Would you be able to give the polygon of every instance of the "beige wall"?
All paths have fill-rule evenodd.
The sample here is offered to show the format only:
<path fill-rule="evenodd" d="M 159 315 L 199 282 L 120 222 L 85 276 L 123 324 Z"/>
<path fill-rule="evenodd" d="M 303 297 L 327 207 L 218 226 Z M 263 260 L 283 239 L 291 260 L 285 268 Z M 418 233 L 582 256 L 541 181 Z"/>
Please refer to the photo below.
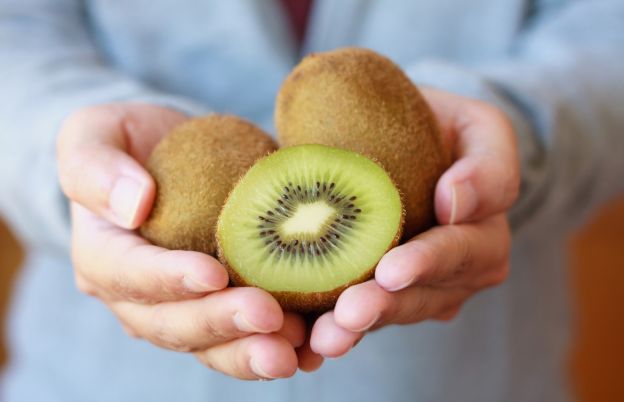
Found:
<path fill-rule="evenodd" d="M 589 225 L 574 238 L 570 245 L 573 261 L 571 269 L 580 319 L 576 342 L 571 358 L 571 376 L 583 402 L 620 402 L 624 393 L 624 344 L 624 199 L 606 207 Z M 10 289 L 10 281 L 21 259 L 21 250 L 4 226 L 0 222 L 0 316 L 5 311 Z M 0 347 L 0 365 L 6 355 Z"/>

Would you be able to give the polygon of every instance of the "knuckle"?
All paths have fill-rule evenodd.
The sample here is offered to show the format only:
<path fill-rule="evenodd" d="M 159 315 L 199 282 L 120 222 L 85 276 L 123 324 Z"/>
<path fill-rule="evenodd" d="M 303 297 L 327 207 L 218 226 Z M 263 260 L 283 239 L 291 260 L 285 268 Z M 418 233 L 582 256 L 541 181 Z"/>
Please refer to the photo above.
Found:
<path fill-rule="evenodd" d="M 465 275 L 469 270 L 470 266 L 471 265 L 469 260 L 467 259 L 463 259 L 459 261 L 459 263 L 454 266 L 447 281 L 448 282 L 450 282 Z"/>
<path fill-rule="evenodd" d="M 386 317 L 392 317 L 398 314 L 400 307 L 394 295 L 382 290 L 379 296 L 379 301 L 378 308 L 379 316 L 377 324 L 383 322 Z"/>
<path fill-rule="evenodd" d="M 427 305 L 425 297 L 420 296 L 422 297 L 417 297 L 414 305 L 414 309 L 413 310 L 416 317 L 420 317 L 421 316 L 425 313 Z"/>
<path fill-rule="evenodd" d="M 82 245 L 80 241 L 80 237 L 74 232 L 72 235 L 70 254 L 71 261 L 73 266 L 76 273 L 83 271 L 83 266 L 82 259 L 83 249 Z"/>
<path fill-rule="evenodd" d="M 421 297 L 417 297 L 414 303 L 412 311 L 410 315 L 410 321 L 412 322 L 421 321 L 425 315 L 427 308 L 427 303 L 425 297 L 419 296 Z"/>
<path fill-rule="evenodd" d="M 467 237 L 466 233 L 460 228 L 455 228 L 455 236 L 453 236 L 454 242 L 454 249 L 458 256 L 456 267 L 457 272 L 464 272 L 470 267 L 474 260 L 474 252 L 471 246 L 471 243 Z"/>
<path fill-rule="evenodd" d="M 506 262 L 496 271 L 497 273 L 495 276 L 494 281 L 495 285 L 499 285 L 503 283 L 508 279 L 510 272 L 510 263 Z"/>
<path fill-rule="evenodd" d="M 508 208 L 515 202 L 519 195 L 520 191 L 520 176 L 518 167 L 516 164 L 506 161 L 500 164 L 502 181 L 501 186 L 502 189 L 501 194 L 503 195 L 504 205 Z"/>
<path fill-rule="evenodd" d="M 129 336 L 136 339 L 140 339 L 141 337 L 138 332 L 133 329 L 133 328 L 126 324 L 122 323 L 122 327 L 125 333 Z"/>
<path fill-rule="evenodd" d="M 210 357 L 205 354 L 207 353 L 199 352 L 195 352 L 195 356 L 199 361 L 200 363 L 209 369 L 213 370 L 217 370 L 217 367 Z"/>
<path fill-rule="evenodd" d="M 70 199 L 77 200 L 87 195 L 81 187 L 88 183 L 86 177 L 88 171 L 85 167 L 90 166 L 96 161 L 100 159 L 99 149 L 87 147 L 80 147 L 64 155 L 59 155 L 58 164 L 58 175 L 60 185 L 63 191 Z M 89 191 L 88 198 L 94 200 L 99 203 L 103 204 L 108 201 L 107 189 L 97 185 L 89 185 Z"/>
<path fill-rule="evenodd" d="M 210 337 L 213 342 L 219 343 L 227 339 L 225 331 L 215 324 L 211 318 L 205 317 L 201 317 L 197 323 L 200 333 L 207 335 Z"/>
<path fill-rule="evenodd" d="M 74 199 L 77 193 L 76 175 L 81 171 L 80 167 L 82 163 L 82 159 L 79 154 L 73 153 L 65 155 L 59 155 L 58 160 L 58 176 L 60 185 L 63 191 L 70 199 Z"/>
<path fill-rule="evenodd" d="M 458 316 L 461 309 L 461 306 L 457 306 L 459 307 L 454 307 L 450 309 L 443 312 L 434 319 L 438 320 L 436 321 L 449 322 L 453 320 Z"/>
<path fill-rule="evenodd" d="M 162 290 L 153 286 L 154 277 L 141 275 L 137 269 L 127 263 L 124 258 L 125 252 L 121 252 L 116 255 L 106 262 L 106 270 L 102 270 L 98 275 L 98 282 L 113 295 L 119 299 L 136 303 L 153 305 L 161 300 L 152 294 L 162 295 Z M 152 291 L 158 289 L 157 293 Z"/>
<path fill-rule="evenodd" d="M 500 266 L 508 261 L 511 250 L 511 234 L 507 217 L 504 215 L 500 215 L 500 225 L 497 225 L 495 234 L 498 241 L 492 243 L 494 251 L 494 262 Z"/>
<path fill-rule="evenodd" d="M 85 122 L 89 121 L 90 117 L 95 113 L 96 106 L 89 106 L 77 110 L 67 116 L 63 121 L 61 125 L 60 133 L 62 138 L 64 138 L 69 135 L 72 135 L 78 128 L 82 127 Z"/>
<path fill-rule="evenodd" d="M 407 324 L 416 323 L 422 321 L 426 318 L 427 306 L 428 308 L 426 296 L 422 292 L 414 293 L 414 296 L 410 302 L 409 306 L 401 313 L 398 307 L 394 307 L 393 312 L 389 315 L 396 317 L 396 322 L 400 324 Z"/>
<path fill-rule="evenodd" d="M 122 299 L 128 301 L 145 304 L 155 304 L 158 300 L 155 298 L 150 296 L 142 289 L 138 288 L 129 282 L 123 273 L 119 272 L 111 276 L 109 287 L 112 289 L 113 294 Z"/>
<path fill-rule="evenodd" d="M 483 284 L 483 287 L 491 287 L 500 285 L 505 282 L 509 275 L 509 263 L 504 263 L 504 264 L 497 266 L 497 268 L 491 271 L 487 276 Z"/>
<path fill-rule="evenodd" d="M 94 286 L 83 276 L 77 272 L 75 272 L 74 277 L 74 281 L 76 286 L 79 291 L 87 295 L 92 296 L 96 296 L 96 291 Z"/>
<path fill-rule="evenodd" d="M 482 120 L 490 120 L 494 119 L 502 121 L 506 119 L 506 115 L 496 106 L 488 102 L 476 99 L 470 99 L 467 104 L 468 104 L 468 112 L 475 118 Z"/>
<path fill-rule="evenodd" d="M 187 292 L 187 288 L 184 286 L 182 276 L 178 276 L 162 270 L 153 270 L 148 273 L 137 270 L 136 275 L 139 275 L 131 280 L 138 285 L 140 284 L 140 289 L 135 290 L 139 298 L 145 302 L 149 303 L 153 303 L 165 300 L 177 300 Z M 127 278 L 124 280 L 128 281 L 131 279 Z"/>
<path fill-rule="evenodd" d="M 520 194 L 520 184 L 519 179 L 515 178 L 510 179 L 512 180 L 507 181 L 503 188 L 504 200 L 504 204 L 508 209 L 515 203 L 518 198 Z"/>
<path fill-rule="evenodd" d="M 494 122 L 498 126 L 505 129 L 501 130 L 501 134 L 507 136 L 509 140 L 515 140 L 513 133 L 513 127 L 509 116 L 499 107 L 489 102 L 478 100 L 471 100 L 471 111 L 473 114 L 477 118 Z"/>
<path fill-rule="evenodd" d="M 503 159 L 497 155 L 490 155 L 488 158 L 488 164 L 478 171 L 484 177 L 492 177 L 495 182 L 495 193 L 492 194 L 492 201 L 496 204 L 497 213 L 506 210 L 511 207 L 519 195 L 520 187 L 520 176 L 516 165 L 507 160 Z"/>
<path fill-rule="evenodd" d="M 105 106 L 101 105 L 95 105 L 93 106 L 88 106 L 74 111 L 66 117 L 61 123 L 57 142 L 57 150 L 61 153 L 69 143 L 73 142 L 77 139 L 76 137 L 83 135 L 84 128 L 93 118 L 95 116 L 100 113 Z"/>
<path fill-rule="evenodd" d="M 162 347 L 178 352 L 190 352 L 194 350 L 187 344 L 172 330 L 168 316 L 163 310 L 163 309 L 156 306 L 151 317 L 152 329 L 150 339 L 152 342 Z"/>

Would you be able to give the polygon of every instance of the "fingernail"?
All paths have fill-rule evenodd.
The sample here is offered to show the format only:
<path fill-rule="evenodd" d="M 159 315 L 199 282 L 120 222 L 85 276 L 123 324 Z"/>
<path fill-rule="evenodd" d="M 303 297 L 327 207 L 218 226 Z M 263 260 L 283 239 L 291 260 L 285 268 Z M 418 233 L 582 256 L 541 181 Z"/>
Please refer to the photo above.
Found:
<path fill-rule="evenodd" d="M 358 329 L 353 329 L 354 332 L 362 332 L 366 331 L 372 327 L 379 319 L 381 315 L 381 313 L 377 313 L 376 315 L 369 323 Z"/>
<path fill-rule="evenodd" d="M 111 210 L 119 219 L 124 226 L 130 227 L 133 223 L 141 200 L 144 192 L 144 188 L 138 181 L 126 176 L 121 176 L 115 183 L 109 197 L 109 206 Z"/>
<path fill-rule="evenodd" d="M 398 284 L 393 285 L 389 286 L 383 286 L 383 288 L 387 291 L 391 292 L 395 292 L 403 289 L 408 287 L 409 286 L 415 281 L 416 277 L 416 275 L 414 275 L 406 280 L 404 280 Z"/>
<path fill-rule="evenodd" d="M 190 291 L 194 293 L 201 293 L 209 291 L 217 290 L 212 286 L 199 280 L 191 275 L 185 275 L 182 280 L 185 288 Z"/>
<path fill-rule="evenodd" d="M 453 224 L 464 221 L 466 219 L 475 212 L 477 205 L 477 195 L 475 190 L 469 181 L 462 181 L 464 182 L 457 183 L 452 186 L 451 193 L 451 215 L 449 223 Z"/>
<path fill-rule="evenodd" d="M 265 379 L 272 379 L 276 378 L 276 377 L 269 375 L 257 362 L 253 357 L 250 361 L 250 367 L 253 372 L 258 376 Z"/>
<path fill-rule="evenodd" d="M 384 256 L 378 265 L 375 272 L 375 278 L 378 284 L 386 290 L 386 291 L 393 292 L 401 290 L 411 285 L 416 278 L 416 273 L 412 273 L 409 277 L 406 277 L 406 273 L 412 270 L 410 267 L 407 267 L 402 263 L 403 259 L 398 257 L 391 251 Z"/>
<path fill-rule="evenodd" d="M 233 317 L 233 321 L 236 328 L 242 332 L 255 333 L 264 333 L 268 331 L 262 330 L 254 325 L 240 312 L 236 312 Z"/>

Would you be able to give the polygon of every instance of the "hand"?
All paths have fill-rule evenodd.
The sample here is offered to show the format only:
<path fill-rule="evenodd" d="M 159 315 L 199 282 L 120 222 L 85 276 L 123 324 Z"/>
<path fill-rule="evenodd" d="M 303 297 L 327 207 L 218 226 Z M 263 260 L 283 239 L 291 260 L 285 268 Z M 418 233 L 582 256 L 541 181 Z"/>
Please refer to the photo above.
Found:
<path fill-rule="evenodd" d="M 505 280 L 509 267 L 510 234 L 505 212 L 509 209 L 517 197 L 519 189 L 519 165 L 513 128 L 502 112 L 488 104 L 439 91 L 428 89 L 422 92 L 430 104 L 440 124 L 446 144 L 452 152 L 455 161 L 438 182 L 435 195 L 435 210 L 440 225 L 415 237 L 408 242 L 389 251 L 378 264 L 374 279 L 347 289 L 339 298 L 334 310 L 323 315 L 314 324 L 310 341 L 312 350 L 324 356 L 337 357 L 347 353 L 368 331 L 392 324 L 410 324 L 429 319 L 449 320 L 457 315 L 463 303 L 471 296 L 483 289 L 499 284 Z"/>
<path fill-rule="evenodd" d="M 155 183 L 142 166 L 152 149 L 169 130 L 186 119 L 184 115 L 168 109 L 145 105 L 116 104 L 92 107 L 77 112 L 65 121 L 58 138 L 58 160 L 61 185 L 71 202 L 72 220 L 72 253 L 76 283 L 80 290 L 101 300 L 115 313 L 130 334 L 146 339 L 158 346 L 177 351 L 192 352 L 207 366 L 241 379 L 259 379 L 289 377 L 296 372 L 298 361 L 295 349 L 304 343 L 306 326 L 302 318 L 293 314 L 284 314 L 273 297 L 258 288 L 228 288 L 228 273 L 213 257 L 197 252 L 167 250 L 152 245 L 132 231 L 144 221 L 151 208 L 155 193 Z"/>

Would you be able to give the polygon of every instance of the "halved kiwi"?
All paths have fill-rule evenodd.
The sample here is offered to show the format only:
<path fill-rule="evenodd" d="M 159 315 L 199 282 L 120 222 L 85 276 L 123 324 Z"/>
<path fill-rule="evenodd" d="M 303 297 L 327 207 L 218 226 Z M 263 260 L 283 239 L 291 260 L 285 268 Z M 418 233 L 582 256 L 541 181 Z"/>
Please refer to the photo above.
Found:
<path fill-rule="evenodd" d="M 281 149 L 257 162 L 242 178 L 230 194 L 220 214 L 217 226 L 219 257 L 228 269 L 233 284 L 243 286 L 257 286 L 270 292 L 280 303 L 285 310 L 301 312 L 319 312 L 332 308 L 339 294 L 347 287 L 370 278 L 378 261 L 400 238 L 403 221 L 403 209 L 399 193 L 387 173 L 376 163 L 366 157 L 351 151 L 319 145 L 303 145 Z"/>

